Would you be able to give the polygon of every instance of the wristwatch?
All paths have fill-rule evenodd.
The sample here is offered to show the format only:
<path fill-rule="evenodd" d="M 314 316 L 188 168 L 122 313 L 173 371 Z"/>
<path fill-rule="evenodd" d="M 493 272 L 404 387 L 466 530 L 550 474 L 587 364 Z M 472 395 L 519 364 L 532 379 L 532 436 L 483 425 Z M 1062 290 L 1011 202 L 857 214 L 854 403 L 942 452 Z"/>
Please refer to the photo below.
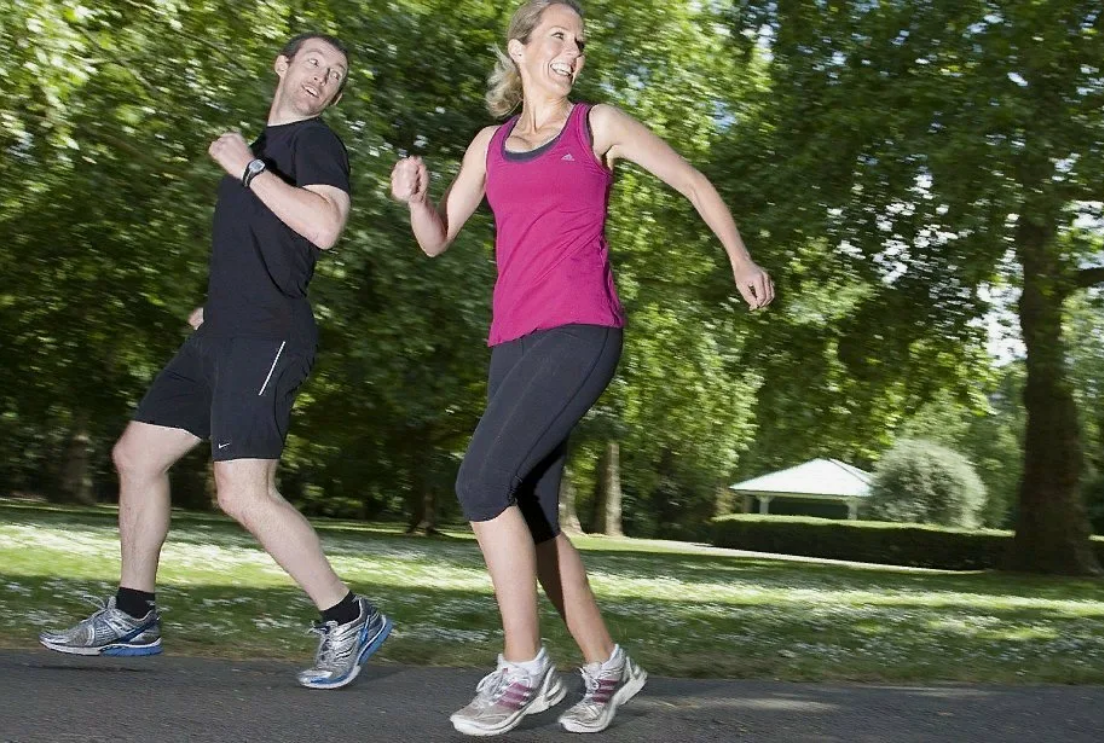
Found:
<path fill-rule="evenodd" d="M 255 158 L 248 163 L 243 174 L 241 181 L 243 187 L 248 188 L 253 180 L 261 173 L 267 169 L 265 161 L 259 158 Z"/>

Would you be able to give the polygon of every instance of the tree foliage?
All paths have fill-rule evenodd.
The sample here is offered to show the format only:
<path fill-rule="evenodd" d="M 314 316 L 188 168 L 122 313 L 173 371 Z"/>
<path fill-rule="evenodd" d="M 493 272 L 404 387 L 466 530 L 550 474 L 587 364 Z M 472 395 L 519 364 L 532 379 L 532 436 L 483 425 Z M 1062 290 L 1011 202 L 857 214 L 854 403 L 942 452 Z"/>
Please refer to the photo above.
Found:
<path fill-rule="evenodd" d="M 734 50 L 752 63 L 767 48 L 765 96 L 731 151 L 746 154 L 758 192 L 745 196 L 769 233 L 793 256 L 807 250 L 811 238 L 823 239 L 834 250 L 820 271 L 858 276 L 864 289 L 850 315 L 833 329 L 834 358 L 862 383 L 864 411 L 885 410 L 876 402 L 901 397 L 906 412 L 940 389 L 956 385 L 983 347 L 983 318 L 990 308 L 984 290 L 1001 280 L 1015 281 L 1021 291 L 1017 311 L 1026 350 L 1024 469 L 1018 496 L 1014 565 L 1021 569 L 1085 574 L 1099 572 L 1076 489 L 1083 465 L 1076 408 L 1071 391 L 1061 321 L 1064 302 L 1079 290 L 1104 280 L 1104 269 L 1084 265 L 1094 249 L 1076 233 L 1077 220 L 1101 216 L 1104 81 L 1099 66 L 1104 47 L 1099 3 L 1074 0 L 916 4 L 902 0 L 855 4 L 736 2 L 732 15 Z"/>
<path fill-rule="evenodd" d="M 634 166 L 618 167 L 608 234 L 629 322 L 620 374 L 573 440 L 571 480 L 584 516 L 609 442 L 619 444 L 625 528 L 631 534 L 691 535 L 715 511 L 717 485 L 822 455 L 869 465 L 899 437 L 940 430 L 975 462 L 992 495 L 984 520 L 996 526 L 1010 511 L 1029 540 L 1019 546 L 1042 569 L 1074 572 L 1085 521 L 1074 500 L 1077 474 L 1103 470 L 1099 299 L 1078 292 L 1100 278 L 1098 238 L 1081 224 L 1100 213 L 1103 128 L 1099 7 L 1089 1 L 852 4 L 595 0 L 587 5 L 589 55 L 577 97 L 621 106 L 663 136 L 713 180 L 734 211 L 751 251 L 775 277 L 780 297 L 768 313 L 743 311 L 724 254 L 687 200 Z M 336 33 L 350 44 L 352 71 L 345 99 L 327 116 L 353 155 L 354 209 L 344 240 L 320 262 L 312 293 L 322 337 L 318 363 L 298 403 L 282 471 L 282 489 L 312 514 L 418 517 L 428 502 L 446 519 L 457 515 L 451 483 L 485 396 L 486 332 L 494 273 L 492 216 L 482 208 L 446 255 L 430 262 L 417 252 L 403 208 L 388 200 L 387 178 L 395 159 L 412 152 L 428 159 L 439 196 L 475 132 L 490 122 L 481 95 L 513 4 L 478 0 L 184 2 L 180 0 L 0 0 L 0 258 L 0 431 L 9 445 L 0 467 L 3 490 L 114 496 L 109 450 L 145 387 L 185 336 L 187 311 L 203 301 L 211 212 L 219 170 L 205 154 L 210 140 L 229 128 L 259 134 L 274 84 L 273 57 L 286 37 L 308 28 Z M 997 374 L 984 346 L 985 289 L 1022 288 L 1028 361 Z M 176 489 L 188 505 L 206 505 L 204 457 L 183 462 Z M 1046 471 L 1047 442 L 1061 442 L 1057 467 Z M 1005 496 L 1024 471 L 1015 509 Z"/>

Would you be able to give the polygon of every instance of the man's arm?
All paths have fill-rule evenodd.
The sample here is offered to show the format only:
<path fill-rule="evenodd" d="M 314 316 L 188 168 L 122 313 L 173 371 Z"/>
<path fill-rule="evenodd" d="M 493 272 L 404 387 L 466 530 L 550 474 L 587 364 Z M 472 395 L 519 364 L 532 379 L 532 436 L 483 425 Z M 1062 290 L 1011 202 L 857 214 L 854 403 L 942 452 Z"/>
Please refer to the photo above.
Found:
<path fill-rule="evenodd" d="M 267 207 L 287 226 L 324 251 L 336 244 L 348 219 L 351 203 L 348 193 L 334 186 L 322 185 L 291 186 L 274 173 L 266 171 L 255 177 L 249 187 Z M 223 135 L 213 142 L 209 149 L 210 156 L 233 177 L 240 178 L 249 162 L 253 159 L 253 154 L 243 137 L 237 131 Z"/>
<path fill-rule="evenodd" d="M 348 193 L 333 186 L 323 185 L 291 186 L 273 173 L 266 171 L 253 179 L 249 187 L 271 211 L 286 225 L 322 250 L 330 249 L 338 240 L 348 219 L 351 201 Z"/>

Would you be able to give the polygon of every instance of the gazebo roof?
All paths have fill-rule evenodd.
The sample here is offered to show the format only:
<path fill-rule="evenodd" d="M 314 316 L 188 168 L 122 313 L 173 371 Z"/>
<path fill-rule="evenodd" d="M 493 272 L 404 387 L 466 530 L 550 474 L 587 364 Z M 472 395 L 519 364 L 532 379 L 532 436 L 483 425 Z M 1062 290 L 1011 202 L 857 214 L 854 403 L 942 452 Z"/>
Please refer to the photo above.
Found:
<path fill-rule="evenodd" d="M 815 459 L 796 466 L 732 485 L 730 489 L 751 494 L 838 497 L 869 497 L 872 474 L 835 459 Z"/>

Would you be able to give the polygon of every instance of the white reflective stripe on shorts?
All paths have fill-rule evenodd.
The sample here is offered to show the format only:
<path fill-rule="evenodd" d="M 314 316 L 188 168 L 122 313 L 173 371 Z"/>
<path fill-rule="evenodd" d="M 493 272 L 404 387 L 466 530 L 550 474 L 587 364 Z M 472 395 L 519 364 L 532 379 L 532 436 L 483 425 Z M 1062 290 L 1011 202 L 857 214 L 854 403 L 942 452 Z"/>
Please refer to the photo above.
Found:
<path fill-rule="evenodd" d="M 263 394 L 273 374 L 279 359 L 286 344 L 286 340 L 281 344 L 271 366 L 267 376 L 258 394 L 259 397 Z"/>

